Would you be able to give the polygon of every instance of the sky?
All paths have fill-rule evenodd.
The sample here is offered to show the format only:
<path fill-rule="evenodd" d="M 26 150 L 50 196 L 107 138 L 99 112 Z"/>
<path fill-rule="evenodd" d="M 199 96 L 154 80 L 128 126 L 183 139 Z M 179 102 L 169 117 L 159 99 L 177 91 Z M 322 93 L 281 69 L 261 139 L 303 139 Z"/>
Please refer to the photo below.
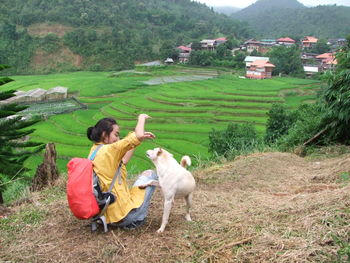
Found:
<path fill-rule="evenodd" d="M 204 3 L 209 6 L 231 6 L 235 7 L 244 8 L 256 2 L 256 0 L 194 0 L 197 2 Z M 334 4 L 341 5 L 350 6 L 350 0 L 298 0 L 298 1 L 306 6 L 328 5 L 330 4 L 330 5 Z"/>

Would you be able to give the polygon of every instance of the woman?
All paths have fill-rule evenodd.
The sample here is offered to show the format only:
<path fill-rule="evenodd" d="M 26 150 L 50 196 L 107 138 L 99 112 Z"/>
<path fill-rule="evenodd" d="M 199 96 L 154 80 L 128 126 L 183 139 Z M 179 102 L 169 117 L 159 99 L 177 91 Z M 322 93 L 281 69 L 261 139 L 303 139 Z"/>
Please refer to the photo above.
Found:
<path fill-rule="evenodd" d="M 90 156 L 99 145 L 104 144 L 98 151 L 93 161 L 94 170 L 98 177 L 102 191 L 107 191 L 120 164 L 121 165 L 119 177 L 115 183 L 112 192 L 116 196 L 116 200 L 108 208 L 105 215 L 107 223 L 112 223 L 117 226 L 129 228 L 133 228 L 143 224 L 146 217 L 151 197 L 154 191 L 155 186 L 150 186 L 145 189 L 137 187 L 145 184 L 150 180 L 158 180 L 157 176 L 153 171 L 149 170 L 143 172 L 130 190 L 126 182 L 127 171 L 125 166 L 133 155 L 135 149 L 144 139 L 155 138 L 154 134 L 150 132 L 144 132 L 145 121 L 151 117 L 146 114 L 140 114 L 134 132 L 130 132 L 125 138 L 120 139 L 119 131 L 119 127 L 114 119 L 110 118 L 105 118 L 98 121 L 96 125 L 87 129 L 87 136 L 94 144 L 90 151 Z"/>

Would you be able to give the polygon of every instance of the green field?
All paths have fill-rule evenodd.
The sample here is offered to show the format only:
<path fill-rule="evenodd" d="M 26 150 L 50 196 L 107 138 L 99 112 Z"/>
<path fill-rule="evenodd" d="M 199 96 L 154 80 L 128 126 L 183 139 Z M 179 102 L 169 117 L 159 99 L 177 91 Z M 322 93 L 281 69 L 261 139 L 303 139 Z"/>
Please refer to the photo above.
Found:
<path fill-rule="evenodd" d="M 51 116 L 45 121 L 35 125 L 36 130 L 32 135 L 33 139 L 45 142 L 55 142 L 58 153 L 58 163 L 61 171 L 66 171 L 65 165 L 69 159 L 76 156 L 84 157 L 88 154 L 91 143 L 86 137 L 86 130 L 89 126 L 93 126 L 100 118 L 111 116 L 116 118 L 124 136 L 135 127 L 137 114 L 146 113 L 153 117 L 148 121 L 146 129 L 156 134 L 157 138 L 153 141 L 144 142 L 137 150 L 133 159 L 128 165 L 130 173 L 134 173 L 153 166 L 145 155 L 145 150 L 160 146 L 171 151 L 178 160 L 184 154 L 190 155 L 195 163 L 208 159 L 208 133 L 213 129 L 224 129 L 229 122 L 244 123 L 249 122 L 255 125 L 259 133 L 263 135 L 267 118 L 266 114 L 273 103 L 287 103 L 290 108 L 294 108 L 304 101 L 314 100 L 320 84 L 313 80 L 289 78 L 275 78 L 268 80 L 259 80 L 241 79 L 229 72 L 222 73 L 215 78 L 197 81 L 174 82 L 157 85 L 147 85 L 142 82 L 161 76 L 167 76 L 176 75 L 178 80 L 182 76 L 201 74 L 201 69 L 185 70 L 179 67 L 168 67 L 150 71 L 146 74 L 120 74 L 115 78 L 111 72 L 76 72 L 72 73 L 34 76 L 18 76 L 12 77 L 15 81 L 2 87 L 6 89 L 29 90 L 36 88 L 49 89 L 56 86 L 63 86 L 68 88 L 70 93 L 76 94 L 78 100 L 87 105 L 88 109 L 83 109 L 68 113 Z M 27 167 L 34 168 L 41 162 L 41 156 L 33 156 L 27 163 Z M 203 73 L 208 74 L 207 68 Z"/>

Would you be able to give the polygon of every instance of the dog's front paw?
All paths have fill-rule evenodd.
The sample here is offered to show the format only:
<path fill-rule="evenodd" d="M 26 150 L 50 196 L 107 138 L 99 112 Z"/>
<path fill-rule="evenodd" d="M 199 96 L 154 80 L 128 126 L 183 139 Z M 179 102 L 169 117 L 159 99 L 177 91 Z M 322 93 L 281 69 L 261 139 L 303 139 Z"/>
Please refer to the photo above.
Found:
<path fill-rule="evenodd" d="M 187 221 L 192 221 L 192 220 L 189 214 L 185 214 L 187 215 L 185 217 Z"/>
<path fill-rule="evenodd" d="M 155 232 L 159 233 L 163 233 L 164 232 L 164 228 L 160 227 L 162 228 L 160 228 Z"/>

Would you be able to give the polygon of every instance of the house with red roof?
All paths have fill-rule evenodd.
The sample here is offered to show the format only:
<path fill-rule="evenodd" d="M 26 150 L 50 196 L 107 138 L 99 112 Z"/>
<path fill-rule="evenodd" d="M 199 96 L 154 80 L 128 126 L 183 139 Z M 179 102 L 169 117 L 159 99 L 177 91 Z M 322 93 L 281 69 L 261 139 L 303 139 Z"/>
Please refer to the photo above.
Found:
<path fill-rule="evenodd" d="M 227 38 L 223 37 L 215 39 L 215 45 L 218 46 L 221 44 L 225 44 L 223 43 L 227 42 Z"/>
<path fill-rule="evenodd" d="M 335 55 L 335 53 L 323 53 L 325 54 L 321 54 L 317 56 L 316 55 L 316 59 L 320 62 L 322 70 L 327 70 L 332 69 L 337 65 L 337 61 Z"/>
<path fill-rule="evenodd" d="M 266 60 L 266 57 L 261 57 L 261 59 L 258 57 L 249 57 L 252 58 L 256 58 L 255 60 L 248 64 L 247 63 L 246 70 L 246 76 L 247 78 L 256 79 L 264 79 L 271 78 L 272 76 L 272 72 L 274 67 L 276 66 L 269 62 L 268 57 Z"/>
<path fill-rule="evenodd" d="M 288 47 L 294 45 L 296 41 L 291 38 L 287 37 L 282 38 L 277 39 L 277 41 L 276 41 L 278 45 L 283 45 Z"/>
<path fill-rule="evenodd" d="M 245 41 L 243 45 L 243 49 L 250 53 L 255 50 L 258 51 L 259 51 L 261 46 L 262 46 L 262 43 L 259 41 L 255 39 L 250 39 L 246 41 Z"/>
<path fill-rule="evenodd" d="M 177 48 L 180 52 L 179 51 L 179 56 L 178 58 L 180 63 L 187 63 L 189 61 L 190 55 L 190 54 L 192 50 L 190 47 L 186 46 L 178 46 Z"/>
<path fill-rule="evenodd" d="M 319 40 L 315 37 L 311 36 L 305 36 L 303 40 L 302 41 L 302 48 L 312 48 L 318 41 Z"/>

